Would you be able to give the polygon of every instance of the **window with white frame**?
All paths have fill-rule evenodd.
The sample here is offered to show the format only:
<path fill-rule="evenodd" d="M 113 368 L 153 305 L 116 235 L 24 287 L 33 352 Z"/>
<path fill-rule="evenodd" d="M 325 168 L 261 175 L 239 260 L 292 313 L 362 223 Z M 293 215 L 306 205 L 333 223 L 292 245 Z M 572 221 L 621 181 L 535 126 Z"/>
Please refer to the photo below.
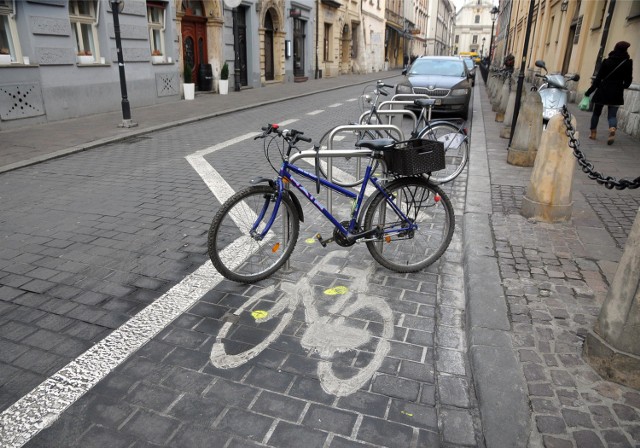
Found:
<path fill-rule="evenodd" d="M 76 0 L 69 0 L 69 16 L 73 35 L 75 39 L 77 55 L 87 57 L 94 61 L 99 60 L 100 56 L 99 49 L 97 27 L 98 7 L 96 1 Z M 82 63 L 86 60 L 79 59 Z"/>
<path fill-rule="evenodd" d="M 13 2 L 10 0 L 0 0 L 0 64 L 8 64 L 12 62 L 22 62 L 16 24 L 14 19 Z"/>
<path fill-rule="evenodd" d="M 164 37 L 165 31 L 165 10 L 166 4 L 162 2 L 147 1 L 147 15 L 149 31 L 149 39 L 151 55 L 161 57 L 164 59 L 165 51 L 165 41 Z"/>

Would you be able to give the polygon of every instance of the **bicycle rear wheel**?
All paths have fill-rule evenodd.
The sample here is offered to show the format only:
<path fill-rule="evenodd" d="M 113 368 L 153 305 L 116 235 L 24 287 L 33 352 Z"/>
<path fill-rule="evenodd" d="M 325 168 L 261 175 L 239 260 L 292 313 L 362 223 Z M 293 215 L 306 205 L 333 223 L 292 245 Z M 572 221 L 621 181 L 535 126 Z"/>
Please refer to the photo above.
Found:
<path fill-rule="evenodd" d="M 417 224 L 417 229 L 405 232 L 398 232 L 402 228 L 406 228 L 409 223 L 403 220 L 390 205 L 385 196 L 379 191 L 365 212 L 364 227 L 365 231 L 378 227 L 382 232 L 376 240 L 366 242 L 367 247 L 373 258 L 388 269 L 398 272 L 416 272 L 434 263 L 444 252 L 450 244 L 455 226 L 455 218 L 453 208 L 449 199 L 439 187 L 421 178 L 413 177 L 397 179 L 384 188 L 393 202 L 411 222 Z"/>
<path fill-rule="evenodd" d="M 463 170 L 468 160 L 469 154 L 469 141 L 467 137 L 459 128 L 452 124 L 444 123 L 438 123 L 433 125 L 429 125 L 420 131 L 419 138 L 424 139 L 441 141 L 444 145 L 446 166 L 445 169 L 431 173 L 430 180 L 438 184 L 448 182 L 456 178 Z"/>
<path fill-rule="evenodd" d="M 231 280 L 244 283 L 252 283 L 267 278 L 279 269 L 290 256 L 296 244 L 299 230 L 299 217 L 294 204 L 287 195 L 283 195 L 281 202 L 277 203 L 277 191 L 269 186 L 251 186 L 235 194 L 224 203 L 213 219 L 208 236 L 208 254 L 215 268 L 225 277 Z M 276 210 L 274 220 L 269 231 L 261 241 L 252 235 L 261 233 Z"/>

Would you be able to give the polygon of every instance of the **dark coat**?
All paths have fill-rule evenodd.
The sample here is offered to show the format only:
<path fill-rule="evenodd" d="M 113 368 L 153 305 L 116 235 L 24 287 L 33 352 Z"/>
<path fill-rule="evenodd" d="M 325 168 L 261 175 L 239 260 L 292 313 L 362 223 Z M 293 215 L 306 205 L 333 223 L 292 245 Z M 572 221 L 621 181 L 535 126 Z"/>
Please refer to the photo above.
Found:
<path fill-rule="evenodd" d="M 614 54 L 610 54 L 610 56 L 603 61 L 591 87 L 585 93 L 588 97 L 595 89 L 595 93 L 592 98 L 592 102 L 605 105 L 624 105 L 623 93 L 625 89 L 629 87 L 632 81 L 632 73 L 633 65 L 632 60 L 626 56 L 621 56 Z"/>

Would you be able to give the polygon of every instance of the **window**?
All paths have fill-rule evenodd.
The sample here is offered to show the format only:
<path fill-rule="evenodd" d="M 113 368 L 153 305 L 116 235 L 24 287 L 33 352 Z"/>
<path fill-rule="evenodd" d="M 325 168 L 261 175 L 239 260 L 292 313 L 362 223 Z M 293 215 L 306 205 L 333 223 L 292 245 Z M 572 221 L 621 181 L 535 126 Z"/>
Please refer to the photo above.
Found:
<path fill-rule="evenodd" d="M 22 57 L 20 50 L 16 24 L 13 15 L 13 5 L 11 0 L 0 0 L 0 64 L 8 64 L 12 62 L 22 62 Z"/>
<path fill-rule="evenodd" d="M 330 46 L 332 31 L 332 24 L 326 23 L 325 22 L 324 29 L 324 52 L 323 57 L 325 62 L 329 62 L 331 57 L 330 50 Z"/>
<path fill-rule="evenodd" d="M 459 42 L 459 35 L 455 35 L 455 44 L 458 44 Z"/>
<path fill-rule="evenodd" d="M 475 15 L 474 23 L 478 24 L 479 22 L 480 24 L 480 15 Z"/>
<path fill-rule="evenodd" d="M 351 54 L 351 58 L 355 60 L 358 56 L 358 36 L 359 34 L 357 25 L 352 23 L 352 33 Z"/>
<path fill-rule="evenodd" d="M 591 29 L 594 30 L 599 28 L 602 26 L 605 15 L 606 6 L 607 0 L 597 0 L 597 2 L 594 6 L 594 18 Z"/>
<path fill-rule="evenodd" d="M 638 17 L 639 15 L 640 17 L 640 0 L 633 0 L 633 1 L 630 6 L 629 14 L 627 18 L 627 20 L 633 19 Z"/>
<path fill-rule="evenodd" d="M 473 35 L 472 39 L 472 43 L 475 44 L 479 43 L 478 42 L 478 35 Z"/>
<path fill-rule="evenodd" d="M 165 4 L 157 2 L 147 2 L 147 15 L 149 31 L 149 35 L 150 51 L 152 56 L 158 56 L 164 59 L 165 51 L 164 33 L 165 29 Z"/>
<path fill-rule="evenodd" d="M 90 60 L 94 62 L 100 58 L 97 29 L 96 25 L 98 13 L 96 2 L 92 1 L 74 0 L 70 0 L 69 5 L 69 14 L 71 25 L 76 44 L 76 51 L 78 56 L 90 57 L 87 59 L 79 59 L 80 63 L 85 63 Z"/>

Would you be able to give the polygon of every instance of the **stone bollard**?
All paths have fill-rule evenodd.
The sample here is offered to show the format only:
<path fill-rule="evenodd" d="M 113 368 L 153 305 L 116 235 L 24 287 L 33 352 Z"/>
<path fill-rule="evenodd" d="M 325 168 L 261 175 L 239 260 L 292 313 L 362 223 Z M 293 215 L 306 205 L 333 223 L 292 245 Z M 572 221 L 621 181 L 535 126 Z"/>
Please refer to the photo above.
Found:
<path fill-rule="evenodd" d="M 510 139 L 512 121 L 515 108 L 516 97 L 517 93 L 514 89 L 511 89 L 507 102 L 504 117 L 503 123 L 504 127 L 500 131 L 500 138 Z"/>
<path fill-rule="evenodd" d="M 536 93 L 527 95 L 519 114 L 511 144 L 508 150 L 507 162 L 512 165 L 527 167 L 533 166 L 541 141 L 542 133 L 542 114 L 543 108 L 540 95 Z"/>
<path fill-rule="evenodd" d="M 593 331 L 588 332 L 583 351 L 583 354 L 591 366 L 604 378 L 640 390 L 640 209 L 629 235 L 613 281 L 601 309 L 600 314 Z"/>
<path fill-rule="evenodd" d="M 569 138 L 566 134 L 566 128 L 562 114 L 556 114 L 549 122 L 546 130 L 542 136 L 538 152 L 527 190 L 522 202 L 521 215 L 527 218 L 533 218 L 545 222 L 558 222 L 570 220 L 572 211 L 572 184 L 576 161 L 572 149 L 568 146 Z M 576 127 L 575 117 L 572 117 L 572 126 Z"/>
<path fill-rule="evenodd" d="M 495 122 L 503 122 L 508 100 L 510 95 L 510 92 L 512 88 L 512 83 L 506 80 L 502 88 L 499 96 L 500 100 L 499 104 L 496 110 L 496 115 Z"/>
<path fill-rule="evenodd" d="M 494 86 L 494 90 L 491 103 L 492 105 L 492 111 L 496 111 L 499 105 L 501 100 L 500 96 L 504 85 L 507 81 L 507 80 L 497 78 Z"/>

